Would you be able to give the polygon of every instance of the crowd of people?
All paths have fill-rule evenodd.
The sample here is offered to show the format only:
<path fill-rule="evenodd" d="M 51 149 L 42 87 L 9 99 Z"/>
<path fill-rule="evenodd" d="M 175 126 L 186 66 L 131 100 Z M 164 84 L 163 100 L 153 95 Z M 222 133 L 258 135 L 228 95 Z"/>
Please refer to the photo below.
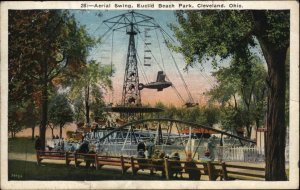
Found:
<path fill-rule="evenodd" d="M 142 158 L 138 163 L 144 163 L 148 161 L 145 159 L 152 159 L 152 163 L 158 165 L 163 165 L 163 159 L 166 158 L 173 160 L 180 161 L 181 159 L 179 153 L 176 151 L 169 155 L 163 151 L 159 149 L 155 148 L 154 138 L 150 138 L 145 142 L 142 140 L 138 143 L 137 148 L 137 153 L 136 158 Z M 76 146 L 73 144 L 66 150 L 64 145 L 64 140 L 58 138 L 58 144 L 54 143 L 54 147 L 47 145 L 45 150 L 53 151 L 67 151 L 72 152 L 93 154 L 99 152 L 100 148 L 100 143 L 93 144 L 93 146 L 86 140 L 82 139 L 81 143 L 78 143 Z M 185 171 L 188 175 L 190 180 L 199 180 L 201 176 L 201 171 L 193 168 L 198 168 L 196 162 L 194 161 L 192 153 L 188 151 L 186 159 L 186 162 L 184 163 Z M 204 158 L 201 159 L 201 161 L 214 161 L 215 156 L 214 155 L 214 150 L 215 146 L 213 136 L 208 141 L 207 150 L 205 151 Z M 178 178 L 179 174 L 182 178 L 183 169 L 179 167 L 183 165 L 179 162 L 171 162 L 175 169 L 170 170 L 169 175 L 170 178 Z M 35 148 L 37 150 L 42 150 L 41 143 L 41 139 L 36 135 Z M 90 162 L 87 158 L 86 163 L 86 167 L 90 167 L 91 163 L 93 166 L 93 162 Z M 163 176 L 165 176 L 165 170 L 163 169 L 159 171 L 161 171 Z M 97 130 L 97 126 L 95 126 L 93 132 Z"/>
<path fill-rule="evenodd" d="M 163 160 L 164 158 L 168 158 L 170 160 L 180 161 L 181 159 L 179 154 L 177 151 L 172 153 L 171 155 L 165 154 L 165 152 L 161 150 L 155 148 L 155 145 L 152 138 L 145 143 L 143 140 L 138 143 L 137 148 L 137 158 L 143 158 L 152 159 L 152 163 L 156 165 L 163 165 Z M 193 158 L 192 152 L 188 152 L 187 154 L 186 161 L 188 162 L 185 162 L 184 167 L 186 167 L 185 171 L 188 175 L 190 180 L 199 180 L 201 176 L 201 174 L 200 170 L 197 170 L 197 164 Z M 171 168 L 176 168 L 169 171 L 169 177 L 172 178 L 178 178 L 178 174 L 182 178 L 183 169 L 179 167 L 181 167 L 182 166 L 180 162 L 171 162 L 170 164 Z M 214 154 L 211 154 L 210 151 L 213 152 L 215 146 L 213 142 L 213 138 L 210 138 L 208 146 L 206 152 L 205 150 L 204 159 L 203 157 L 201 161 L 213 161 L 214 159 Z M 138 163 L 146 163 L 147 160 L 140 159 Z M 165 175 L 165 171 L 163 169 L 162 172 L 163 176 Z"/>

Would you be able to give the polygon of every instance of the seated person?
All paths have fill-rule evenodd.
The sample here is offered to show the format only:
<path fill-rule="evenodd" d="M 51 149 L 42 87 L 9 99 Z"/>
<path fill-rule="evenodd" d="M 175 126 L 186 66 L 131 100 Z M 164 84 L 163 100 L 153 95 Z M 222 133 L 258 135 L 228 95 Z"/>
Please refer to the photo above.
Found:
<path fill-rule="evenodd" d="M 208 151 L 206 151 L 204 155 L 206 156 L 200 160 L 202 161 L 211 161 L 210 156 L 210 152 Z"/>
<path fill-rule="evenodd" d="M 88 141 L 82 141 L 84 142 L 80 145 L 78 150 L 76 151 L 79 153 L 88 153 L 89 151 L 89 145 Z"/>
<path fill-rule="evenodd" d="M 171 169 L 170 172 L 170 177 L 173 178 L 174 173 L 176 178 L 178 177 L 178 173 L 179 175 L 180 173 L 182 178 L 182 173 L 181 173 L 182 169 L 177 169 L 178 168 L 174 169 Z M 172 153 L 170 159 L 171 160 L 180 161 L 180 157 L 178 152 L 174 152 L 176 153 Z M 177 167 L 181 167 L 181 163 L 177 162 L 171 162 L 170 165 L 171 163 L 170 167 L 171 165 L 170 169 L 173 166 Z"/>
<path fill-rule="evenodd" d="M 137 151 L 142 150 L 143 150 L 144 153 L 146 149 L 146 146 L 144 142 L 142 141 L 138 143 L 137 147 Z"/>
<path fill-rule="evenodd" d="M 192 157 L 192 153 L 188 153 L 187 156 L 187 162 L 185 163 L 185 167 L 187 167 L 187 169 L 185 169 L 185 172 L 188 173 L 190 181 L 191 180 L 200 180 L 201 176 L 201 172 L 200 170 L 196 170 L 196 168 L 198 168 Z"/>
<path fill-rule="evenodd" d="M 165 175 L 164 162 L 163 158 L 164 159 L 166 155 L 165 154 L 164 152 L 159 150 L 160 149 L 156 149 L 154 152 L 154 155 L 152 157 L 152 161 L 153 165 L 160 166 L 154 170 L 158 171 L 162 171 L 162 177 L 166 176 Z"/>

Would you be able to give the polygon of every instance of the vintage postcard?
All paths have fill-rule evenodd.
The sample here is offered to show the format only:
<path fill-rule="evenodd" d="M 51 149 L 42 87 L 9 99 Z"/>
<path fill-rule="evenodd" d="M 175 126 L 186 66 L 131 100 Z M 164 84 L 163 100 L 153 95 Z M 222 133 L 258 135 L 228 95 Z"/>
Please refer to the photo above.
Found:
<path fill-rule="evenodd" d="M 15 2 L 3 1 L 1 8 L 1 189 L 221 189 L 299 189 L 299 3 L 295 1 L 99 1 Z"/>

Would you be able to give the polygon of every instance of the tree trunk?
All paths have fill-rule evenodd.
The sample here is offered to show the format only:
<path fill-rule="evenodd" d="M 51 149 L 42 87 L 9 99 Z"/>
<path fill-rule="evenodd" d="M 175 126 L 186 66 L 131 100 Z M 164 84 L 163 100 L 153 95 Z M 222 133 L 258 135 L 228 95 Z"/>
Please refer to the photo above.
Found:
<path fill-rule="evenodd" d="M 251 139 L 249 138 L 251 138 L 252 128 L 251 124 L 249 123 L 248 122 L 246 126 L 247 134 L 247 138 Z"/>
<path fill-rule="evenodd" d="M 267 82 L 269 87 L 268 92 L 267 124 L 266 141 L 265 147 L 266 163 L 266 181 L 283 181 L 288 179 L 285 172 L 285 143 L 286 139 L 285 114 L 285 89 L 286 85 L 285 66 L 286 50 L 279 51 L 275 51 L 270 47 L 265 44 L 261 43 L 264 54 L 266 54 L 266 60 L 268 64 L 268 77 Z"/>
<path fill-rule="evenodd" d="M 89 111 L 90 111 L 89 104 L 89 86 L 90 85 L 86 86 L 85 93 L 85 101 L 86 115 L 86 124 L 89 125 L 90 124 Z"/>
<path fill-rule="evenodd" d="M 269 70 L 269 74 L 268 78 L 270 85 L 269 89 L 268 102 L 267 130 L 266 158 L 266 180 L 287 180 L 285 169 L 285 144 L 286 139 L 285 114 L 285 66 L 284 64 L 285 56 L 278 53 L 275 59 L 272 60 L 272 64 L 270 64 Z"/>
<path fill-rule="evenodd" d="M 63 125 L 60 125 L 60 138 L 62 138 L 62 131 Z"/>
<path fill-rule="evenodd" d="M 43 79 L 42 96 L 42 105 L 41 118 L 40 133 L 41 145 L 41 149 L 43 150 L 45 149 L 46 133 L 47 120 L 48 108 L 48 67 L 47 58 L 45 58 L 45 62 L 44 60 L 42 64 L 43 75 Z"/>
<path fill-rule="evenodd" d="M 31 127 L 32 131 L 32 135 L 31 139 L 34 140 L 35 132 L 35 126 L 33 126 Z"/>
<path fill-rule="evenodd" d="M 268 67 L 268 77 L 267 81 L 268 85 L 268 98 L 267 121 L 267 128 L 265 149 L 266 161 L 266 181 L 284 181 L 288 179 L 285 172 L 285 143 L 286 139 L 285 114 L 285 87 L 286 89 L 285 63 L 287 52 L 288 47 L 283 46 L 279 48 L 278 44 L 274 44 L 273 42 L 268 39 L 268 32 L 267 28 L 268 24 L 266 12 L 264 11 L 252 11 L 254 21 L 255 29 L 255 34 L 260 44 L 262 51 L 267 63 Z"/>
<path fill-rule="evenodd" d="M 53 138 L 54 136 L 54 127 L 50 127 L 51 128 L 51 132 Z"/>

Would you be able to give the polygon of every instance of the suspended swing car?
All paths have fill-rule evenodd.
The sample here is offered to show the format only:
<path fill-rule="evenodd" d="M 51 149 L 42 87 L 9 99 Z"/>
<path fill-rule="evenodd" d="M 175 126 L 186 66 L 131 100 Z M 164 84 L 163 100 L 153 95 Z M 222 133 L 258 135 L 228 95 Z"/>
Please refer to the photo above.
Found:
<path fill-rule="evenodd" d="M 167 88 L 173 85 L 172 84 L 172 83 L 168 81 L 165 80 L 166 75 L 163 71 L 159 71 L 158 73 L 156 82 L 151 82 L 147 84 L 145 84 L 139 83 L 138 88 L 140 90 L 144 89 L 142 88 L 157 89 L 157 91 L 161 91 L 165 88 Z"/>

